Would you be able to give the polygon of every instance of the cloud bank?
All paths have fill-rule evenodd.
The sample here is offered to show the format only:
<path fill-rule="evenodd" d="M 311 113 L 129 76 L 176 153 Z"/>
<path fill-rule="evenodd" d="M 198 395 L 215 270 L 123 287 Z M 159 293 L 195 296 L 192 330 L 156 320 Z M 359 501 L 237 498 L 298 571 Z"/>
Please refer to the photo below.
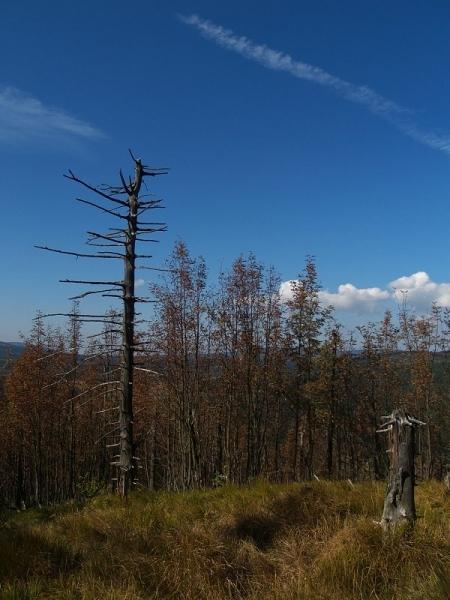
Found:
<path fill-rule="evenodd" d="M 450 283 L 437 283 L 432 281 L 426 272 L 421 271 L 409 276 L 403 276 L 391 282 L 390 286 L 393 291 L 392 295 L 397 302 L 401 302 L 406 294 L 408 304 L 412 305 L 419 310 L 428 308 L 434 302 L 443 307 L 450 308 Z"/>
<path fill-rule="evenodd" d="M 306 80 L 328 88 L 336 94 L 350 101 L 361 105 L 374 114 L 389 122 L 404 134 L 417 141 L 436 150 L 450 154 L 450 136 L 438 134 L 432 131 L 424 130 L 418 127 L 413 118 L 414 112 L 381 95 L 365 85 L 354 84 L 331 74 L 319 67 L 294 59 L 289 55 L 271 48 L 263 44 L 258 44 L 244 36 L 237 36 L 233 32 L 193 14 L 188 16 L 178 15 L 181 21 L 199 31 L 201 35 L 226 49 L 234 52 L 245 58 L 256 62 L 269 69 L 285 72 L 299 79 Z"/>
<path fill-rule="evenodd" d="M 49 139 L 62 138 L 91 140 L 105 137 L 101 131 L 88 123 L 74 117 L 57 108 L 46 106 L 39 100 L 13 87 L 0 87 L 0 140 L 9 142 L 16 141 L 24 141 L 32 139 Z"/>
<path fill-rule="evenodd" d="M 390 294 L 387 290 L 383 290 L 377 287 L 367 288 L 358 288 L 350 283 L 338 285 L 338 291 L 334 293 L 327 291 L 320 291 L 320 298 L 323 303 L 328 305 L 331 304 L 338 310 L 353 310 L 357 312 L 362 310 L 365 312 L 372 311 L 378 306 L 381 301 L 390 299 Z"/>
<path fill-rule="evenodd" d="M 321 290 L 319 294 L 320 299 L 324 305 L 333 305 L 337 311 L 347 311 L 362 314 L 372 313 L 377 310 L 390 308 L 406 299 L 408 305 L 413 309 L 419 311 L 429 310 L 432 304 L 435 303 L 446 308 L 450 308 L 450 282 L 439 283 L 432 281 L 429 275 L 424 271 L 420 271 L 408 276 L 402 276 L 392 281 L 383 289 L 378 287 L 360 288 L 351 283 L 339 285 L 337 291 Z M 292 281 L 285 281 L 280 288 L 281 299 L 287 300 L 292 297 Z"/>

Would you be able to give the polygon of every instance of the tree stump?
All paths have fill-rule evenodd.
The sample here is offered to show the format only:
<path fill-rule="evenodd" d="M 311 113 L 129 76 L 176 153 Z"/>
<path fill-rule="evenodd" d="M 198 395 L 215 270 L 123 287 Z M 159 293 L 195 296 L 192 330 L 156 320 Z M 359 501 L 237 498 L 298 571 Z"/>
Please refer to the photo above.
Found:
<path fill-rule="evenodd" d="M 443 482 L 444 480 L 444 484 L 449 491 L 450 489 L 450 471 L 449 469 L 444 477 Z"/>
<path fill-rule="evenodd" d="M 395 409 L 392 414 L 381 418 L 386 421 L 378 432 L 387 432 L 389 436 L 389 447 L 390 465 L 388 482 L 381 523 L 384 530 L 403 521 L 413 524 L 416 518 L 414 491 L 415 481 L 415 431 L 417 426 L 426 424 L 411 416 L 405 410 Z"/>

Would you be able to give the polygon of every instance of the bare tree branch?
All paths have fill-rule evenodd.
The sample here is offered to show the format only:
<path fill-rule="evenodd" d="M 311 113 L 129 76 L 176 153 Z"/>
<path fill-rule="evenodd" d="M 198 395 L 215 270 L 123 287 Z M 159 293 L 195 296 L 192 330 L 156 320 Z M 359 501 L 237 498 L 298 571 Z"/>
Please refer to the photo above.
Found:
<path fill-rule="evenodd" d="M 59 280 L 59 282 L 64 283 L 80 284 L 99 285 L 110 285 L 122 287 L 125 285 L 122 281 L 98 281 L 78 280 L 74 280 L 66 279 L 64 280 Z"/>
<path fill-rule="evenodd" d="M 135 366 L 134 368 L 137 370 L 145 372 L 156 375 L 162 377 L 164 377 L 164 374 L 158 372 L 153 370 Z"/>
<path fill-rule="evenodd" d="M 123 258 L 120 256 L 112 255 L 114 254 L 109 255 L 89 254 L 69 251 L 65 251 L 48 247 L 46 246 L 35 245 L 34 247 L 40 249 L 57 253 L 61 254 L 74 256 L 78 258 L 85 258 L 83 257 L 91 258 L 114 259 Z"/>
<path fill-rule="evenodd" d="M 80 393 L 68 399 L 63 403 L 66 403 L 72 401 L 92 391 L 101 387 L 115 383 L 115 384 L 119 384 L 121 382 L 118 380 L 110 380 L 112 381 L 103 382 L 96 385 L 83 392 Z"/>
<path fill-rule="evenodd" d="M 81 299 L 90 295 L 99 294 L 106 292 L 113 291 L 117 290 L 115 289 L 117 288 L 106 288 L 108 289 L 99 290 L 87 291 L 78 295 L 69 298 L 69 300 L 76 300 Z"/>
<path fill-rule="evenodd" d="M 108 241 L 114 241 L 119 244 L 123 244 L 124 242 L 125 241 L 119 239 L 115 239 L 115 236 L 119 235 L 119 234 L 118 233 L 102 234 L 96 232 L 88 231 L 86 233 L 94 238 L 106 239 L 104 240 Z M 121 233 L 120 235 L 124 235 Z"/>
<path fill-rule="evenodd" d="M 92 186 L 84 181 L 75 176 L 73 172 L 70 170 L 68 170 L 69 175 L 65 174 L 64 175 L 65 178 L 72 180 L 80 184 L 90 190 L 107 199 L 111 201 L 119 204 L 126 207 L 128 203 L 122 200 L 117 199 L 107 194 L 102 191 L 97 187 Z"/>
<path fill-rule="evenodd" d="M 85 200 L 80 198 L 76 198 L 76 201 L 89 205 L 109 214 L 113 216 L 115 216 L 125 220 L 127 220 L 127 217 L 113 210 L 108 209 L 90 201 Z"/>

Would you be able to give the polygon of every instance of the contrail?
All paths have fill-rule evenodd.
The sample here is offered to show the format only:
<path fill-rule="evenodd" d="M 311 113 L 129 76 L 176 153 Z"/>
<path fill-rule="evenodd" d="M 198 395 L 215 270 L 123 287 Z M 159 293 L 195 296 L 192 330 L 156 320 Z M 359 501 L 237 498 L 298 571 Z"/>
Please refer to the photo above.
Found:
<path fill-rule="evenodd" d="M 389 122 L 404 134 L 419 142 L 437 150 L 450 154 L 450 136 L 443 136 L 431 131 L 420 129 L 413 120 L 414 112 L 385 97 L 366 86 L 353 84 L 329 73 L 319 67 L 293 59 L 290 55 L 274 50 L 263 44 L 257 44 L 244 36 L 237 36 L 231 31 L 193 14 L 188 16 L 179 15 L 179 19 L 184 23 L 195 28 L 206 38 L 229 50 L 233 51 L 246 58 L 254 61 L 269 69 L 285 72 L 299 79 L 307 80 L 331 89 L 336 94 L 352 102 L 362 105 L 372 113 Z"/>
<path fill-rule="evenodd" d="M 60 109 L 44 105 L 40 100 L 13 87 L 0 87 L 0 142 L 5 141 L 7 142 L 41 138 L 80 139 L 101 139 L 106 137 L 100 130 L 88 123 L 68 114 Z"/>

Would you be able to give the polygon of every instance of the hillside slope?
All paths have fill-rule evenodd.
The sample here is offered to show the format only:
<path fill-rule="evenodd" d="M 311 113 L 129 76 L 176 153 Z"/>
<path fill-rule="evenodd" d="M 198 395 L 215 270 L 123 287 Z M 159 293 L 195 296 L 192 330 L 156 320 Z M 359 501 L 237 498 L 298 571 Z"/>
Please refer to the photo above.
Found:
<path fill-rule="evenodd" d="M 11 366 L 15 359 L 20 356 L 24 349 L 24 344 L 21 342 L 4 342 L 0 341 L 0 374 L 7 371 Z"/>
<path fill-rule="evenodd" d="M 278 485 L 258 481 L 243 488 L 228 486 L 214 490 L 179 493 L 134 493 L 126 505 L 111 495 L 99 496 L 80 507 L 70 504 L 50 509 L 3 514 L 0 530 L 0 597 L 14 599 L 42 598 L 87 599 L 196 599 L 213 600 L 239 598 L 252 600 L 337 599 L 373 599 L 443 600 L 450 597 L 450 495 L 441 483 L 433 482 L 421 483 L 417 489 L 419 519 L 413 532 L 398 532 L 384 540 L 375 519 L 379 519 L 383 501 L 383 486 L 375 483 L 357 484 L 326 482 Z"/>

